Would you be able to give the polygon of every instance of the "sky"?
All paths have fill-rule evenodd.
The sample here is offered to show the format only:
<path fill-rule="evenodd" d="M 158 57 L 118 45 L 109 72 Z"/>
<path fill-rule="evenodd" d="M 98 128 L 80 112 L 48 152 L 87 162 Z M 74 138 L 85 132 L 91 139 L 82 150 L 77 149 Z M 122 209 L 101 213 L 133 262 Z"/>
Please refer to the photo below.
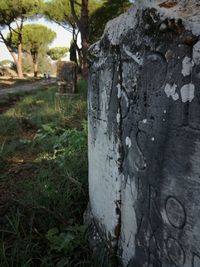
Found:
<path fill-rule="evenodd" d="M 64 47 L 68 47 L 70 46 L 70 42 L 72 38 L 72 37 L 71 33 L 70 33 L 62 27 L 53 22 L 48 21 L 43 18 L 40 18 L 24 24 L 36 23 L 41 24 L 42 24 L 46 26 L 56 32 L 57 36 L 53 43 L 49 46 L 52 47 L 57 47 L 59 46 Z M 4 60 L 5 59 L 13 60 L 9 52 L 4 44 L 0 42 L 0 61 Z M 9 31 L 6 29 L 2 31 L 5 37 Z"/>

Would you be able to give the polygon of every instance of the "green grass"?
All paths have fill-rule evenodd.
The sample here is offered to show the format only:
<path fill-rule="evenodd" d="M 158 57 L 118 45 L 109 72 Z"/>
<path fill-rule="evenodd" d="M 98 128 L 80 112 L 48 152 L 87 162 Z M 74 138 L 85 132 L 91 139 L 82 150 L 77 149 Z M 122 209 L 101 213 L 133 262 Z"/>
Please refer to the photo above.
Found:
<path fill-rule="evenodd" d="M 54 266 L 59 267 L 98 266 L 92 258 L 92 254 L 89 248 L 86 236 L 86 230 L 83 224 L 83 213 L 86 208 L 88 199 L 87 186 L 87 146 L 86 83 L 79 81 L 79 97 L 71 99 L 65 97 L 59 98 L 55 94 L 57 88 L 53 87 L 20 97 L 19 101 L 12 107 L 0 115 L 0 267 L 7 267 L 46 267 Z"/>

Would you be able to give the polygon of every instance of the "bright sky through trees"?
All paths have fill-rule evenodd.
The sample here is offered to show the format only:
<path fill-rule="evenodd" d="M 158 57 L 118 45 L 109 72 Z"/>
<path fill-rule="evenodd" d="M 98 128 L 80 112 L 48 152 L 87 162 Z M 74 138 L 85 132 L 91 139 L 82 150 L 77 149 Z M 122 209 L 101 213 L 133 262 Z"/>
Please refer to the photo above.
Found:
<path fill-rule="evenodd" d="M 50 22 L 42 18 L 40 19 L 35 19 L 29 22 L 25 22 L 24 24 L 30 24 L 34 23 L 42 24 L 46 26 L 56 32 L 57 36 L 57 37 L 54 42 L 49 46 L 52 47 L 70 47 L 70 42 L 72 38 L 72 35 L 62 27 L 53 22 Z M 6 59 L 13 60 L 5 45 L 4 44 L 0 42 L 0 61 Z M 8 32 L 9 31 L 5 29 L 4 31 L 3 29 L 3 34 L 6 36 Z"/>

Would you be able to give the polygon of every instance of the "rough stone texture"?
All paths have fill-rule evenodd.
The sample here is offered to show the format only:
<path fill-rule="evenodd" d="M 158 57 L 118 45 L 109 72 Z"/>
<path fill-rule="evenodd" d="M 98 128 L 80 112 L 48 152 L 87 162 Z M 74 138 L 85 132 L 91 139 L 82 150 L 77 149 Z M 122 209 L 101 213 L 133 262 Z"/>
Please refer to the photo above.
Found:
<path fill-rule="evenodd" d="M 95 239 L 106 241 L 109 249 L 116 253 L 118 259 L 113 266 L 152 267 L 200 267 L 200 106 L 200 37 L 200 1 L 172 1 L 140 1 L 125 14 L 108 23 L 102 39 L 90 48 L 89 107 L 89 183 L 90 205 L 88 216 Z"/>
<path fill-rule="evenodd" d="M 75 93 L 76 89 L 76 81 L 77 77 L 76 72 L 76 63 L 72 61 L 58 61 L 57 64 L 57 80 L 59 87 L 60 93 L 63 94 L 68 94 Z"/>

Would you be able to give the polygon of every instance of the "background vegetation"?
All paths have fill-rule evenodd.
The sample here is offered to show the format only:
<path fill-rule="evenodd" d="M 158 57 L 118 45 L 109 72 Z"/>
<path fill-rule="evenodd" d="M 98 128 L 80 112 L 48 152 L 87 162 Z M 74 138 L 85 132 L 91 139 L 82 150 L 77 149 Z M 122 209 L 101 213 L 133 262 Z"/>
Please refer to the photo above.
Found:
<path fill-rule="evenodd" d="M 30 24 L 23 26 L 23 27 L 21 32 L 23 37 L 21 43 L 21 47 L 23 52 L 30 55 L 30 56 L 32 60 L 33 67 L 34 77 L 37 77 L 38 73 L 38 68 L 39 58 L 43 57 L 44 58 L 48 50 L 48 45 L 51 44 L 56 37 L 56 33 L 47 27 L 43 25 L 35 24 Z M 8 34 L 7 38 L 12 44 L 13 49 L 17 49 L 18 47 L 18 33 L 16 29 L 14 29 Z"/>
<path fill-rule="evenodd" d="M 20 1 L 16 0 L 0 0 L 0 38 L 2 42 L 4 42 L 11 54 L 15 63 L 19 78 L 23 78 L 23 53 L 28 52 L 32 57 L 35 69 L 37 69 L 37 60 L 39 52 L 41 53 L 38 48 L 40 45 L 35 49 L 36 44 L 43 42 L 45 48 L 51 41 L 51 39 L 45 38 L 45 32 L 40 29 L 35 29 L 36 25 L 28 26 L 24 25 L 25 21 L 30 20 L 39 16 L 43 16 L 50 20 L 55 22 L 63 27 L 72 34 L 72 39 L 70 51 L 70 59 L 73 59 L 78 65 L 84 78 L 87 79 L 88 68 L 87 61 L 87 53 L 89 45 L 99 39 L 102 34 L 107 21 L 115 17 L 128 9 L 130 5 L 130 1 L 128 0 L 76 0 L 52 0 L 48 1 L 38 0 L 24 0 Z M 43 57 L 47 57 L 47 54 L 52 55 L 54 60 L 58 58 L 58 53 L 56 57 L 47 49 L 43 49 Z M 3 35 L 2 31 L 6 26 L 9 31 L 8 37 Z M 78 42 L 78 35 L 80 35 L 81 43 L 79 46 Z M 28 39 L 29 43 L 27 49 L 27 36 L 33 36 Z M 37 75 L 37 70 L 34 70 L 35 76 Z M 50 37 L 51 34 L 47 35 Z"/>
<path fill-rule="evenodd" d="M 56 87 L 51 87 L 45 90 L 43 89 L 34 94 L 13 96 L 17 101 L 14 106 L 10 108 L 0 115 L 0 237 L 0 266 L 14 266 L 18 267 L 27 266 L 69 266 L 95 266 L 92 256 L 87 243 L 86 229 L 83 223 L 83 213 L 86 208 L 87 201 L 87 136 L 85 82 L 80 79 L 78 86 L 80 95 L 73 99 L 61 98 L 55 95 Z"/>

